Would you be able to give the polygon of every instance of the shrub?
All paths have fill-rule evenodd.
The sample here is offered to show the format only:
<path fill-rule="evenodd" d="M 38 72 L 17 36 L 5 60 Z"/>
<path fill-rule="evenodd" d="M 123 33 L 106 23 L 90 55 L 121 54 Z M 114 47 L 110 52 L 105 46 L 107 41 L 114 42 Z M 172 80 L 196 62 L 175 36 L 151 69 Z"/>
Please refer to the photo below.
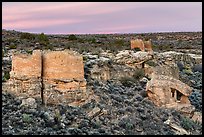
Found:
<path fill-rule="evenodd" d="M 49 40 L 47 36 L 43 33 L 42 33 L 38 35 L 37 34 L 37 39 L 40 44 L 44 45 L 48 45 L 49 44 Z"/>
<path fill-rule="evenodd" d="M 27 33 L 23 33 L 20 35 L 20 39 L 24 39 L 33 40 L 35 39 L 35 35 L 33 34 Z"/>
<path fill-rule="evenodd" d="M 42 33 L 38 35 L 37 34 L 37 39 L 40 41 L 49 41 L 48 37 L 43 33 Z"/>
<path fill-rule="evenodd" d="M 196 64 L 196 65 L 192 67 L 193 72 L 199 71 L 198 72 L 202 73 L 202 64 Z"/>
<path fill-rule="evenodd" d="M 144 63 L 149 64 L 147 65 L 151 66 L 155 67 L 157 65 L 154 61 L 150 60 Z"/>
<path fill-rule="evenodd" d="M 88 59 L 88 57 L 84 56 L 83 57 L 83 61 L 85 61 L 85 63 Z"/>
<path fill-rule="evenodd" d="M 7 70 L 4 75 L 4 80 L 6 80 L 10 79 L 10 74 Z"/>
<path fill-rule="evenodd" d="M 49 44 L 50 45 L 46 45 L 45 48 L 47 51 L 48 49 L 53 50 L 54 49 L 53 45 Z"/>
<path fill-rule="evenodd" d="M 60 123 L 61 119 L 62 119 L 59 109 L 55 109 L 54 114 L 54 119 L 55 123 Z"/>
<path fill-rule="evenodd" d="M 101 48 L 96 48 L 98 47 L 94 48 L 91 52 L 93 53 L 91 54 L 98 55 L 99 56 L 102 51 Z"/>
<path fill-rule="evenodd" d="M 83 43 L 85 42 L 84 39 L 80 38 L 78 38 L 78 42 Z"/>
<path fill-rule="evenodd" d="M 12 44 L 10 46 L 9 44 L 9 49 L 16 49 L 18 47 L 16 45 Z"/>
<path fill-rule="evenodd" d="M 181 126 L 187 130 L 188 130 L 192 129 L 195 123 L 190 119 L 186 117 L 182 117 L 181 122 Z"/>
<path fill-rule="evenodd" d="M 71 40 L 77 40 L 77 38 L 74 34 L 70 34 L 72 35 L 69 35 L 68 39 Z"/>
<path fill-rule="evenodd" d="M 132 77 L 122 77 L 120 78 L 120 82 L 121 82 L 123 86 L 127 87 L 131 87 L 135 81 Z"/>
<path fill-rule="evenodd" d="M 135 70 L 135 71 L 133 75 L 133 77 L 136 81 L 137 80 L 145 76 L 144 69 L 139 69 Z"/>
<path fill-rule="evenodd" d="M 23 114 L 22 117 L 23 122 L 30 123 L 32 120 L 31 116 L 27 114 Z"/>
<path fill-rule="evenodd" d="M 67 43 L 64 47 L 66 48 L 64 49 L 70 49 L 72 47 L 68 44 Z"/>
<path fill-rule="evenodd" d="M 92 38 L 88 40 L 92 43 L 96 43 L 96 39 L 94 38 Z"/>
<path fill-rule="evenodd" d="M 100 38 L 107 38 L 107 36 L 105 35 L 101 35 Z"/>
<path fill-rule="evenodd" d="M 134 48 L 134 51 L 138 52 L 136 51 L 141 51 L 140 48 Z"/>
<path fill-rule="evenodd" d="M 8 42 L 11 43 L 15 43 L 16 39 L 14 38 L 8 38 Z"/>
<path fill-rule="evenodd" d="M 194 74 L 193 73 L 191 69 L 184 69 L 183 72 L 187 74 L 188 75 Z"/>
<path fill-rule="evenodd" d="M 34 51 L 30 50 L 25 51 L 29 54 L 33 54 L 31 53 Z"/>
<path fill-rule="evenodd" d="M 123 46 L 125 42 L 123 39 L 118 39 L 114 41 L 114 44 L 117 46 Z"/>
<path fill-rule="evenodd" d="M 152 43 L 152 48 L 153 50 L 157 50 L 158 48 L 158 46 L 157 46 L 153 44 Z"/>
<path fill-rule="evenodd" d="M 155 50 L 161 50 L 161 51 L 165 50 L 166 51 L 174 49 L 173 48 L 173 46 L 171 45 L 152 45 L 152 49 Z"/>

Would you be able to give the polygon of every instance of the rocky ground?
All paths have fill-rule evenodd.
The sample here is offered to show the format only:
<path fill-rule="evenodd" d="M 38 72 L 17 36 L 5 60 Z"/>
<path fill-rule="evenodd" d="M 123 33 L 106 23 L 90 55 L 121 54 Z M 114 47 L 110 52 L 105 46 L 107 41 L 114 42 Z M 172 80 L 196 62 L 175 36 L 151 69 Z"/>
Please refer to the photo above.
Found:
<path fill-rule="evenodd" d="M 87 80 L 87 85 L 91 87 L 98 99 L 96 100 L 93 99 L 88 103 L 80 107 L 58 105 L 54 106 L 43 106 L 39 100 L 35 100 L 31 101 L 30 105 L 24 105 L 25 99 L 13 95 L 6 92 L 2 92 L 2 134 L 7 135 L 65 135 L 172 135 L 183 134 L 202 135 L 202 123 L 195 122 L 184 116 L 179 112 L 173 109 L 168 109 L 155 106 L 152 101 L 148 99 L 145 90 L 147 80 L 146 76 L 134 81 L 129 79 L 125 83 L 116 78 L 107 81 L 90 78 L 88 74 L 90 69 L 98 62 L 104 62 L 98 67 L 102 67 L 105 61 L 107 65 L 113 63 L 117 53 L 122 50 L 129 49 L 128 40 L 136 35 L 131 34 L 119 35 L 76 35 L 77 39 L 69 37 L 66 41 L 68 36 L 62 35 L 49 35 L 49 44 L 45 44 L 45 41 L 32 40 L 21 38 L 21 33 L 14 31 L 9 32 L 4 30 L 2 34 L 3 56 L 2 69 L 3 75 L 2 80 L 6 82 L 9 78 L 8 73 L 11 68 L 11 53 L 17 51 L 28 53 L 32 53 L 32 49 L 43 49 L 45 48 L 59 50 L 66 48 L 72 49 L 78 51 L 84 56 L 85 70 L 85 77 Z M 170 49 L 160 48 L 156 48 L 157 52 L 162 52 L 174 49 L 174 51 L 183 51 L 183 53 L 190 49 L 191 53 L 199 50 L 198 54 L 202 54 L 202 32 L 196 33 L 169 33 L 147 34 L 140 34 L 140 37 L 151 38 L 156 47 L 160 45 L 171 45 Z M 179 73 L 180 77 L 180 80 L 192 87 L 193 91 L 189 98 L 192 105 L 194 105 L 197 111 L 202 113 L 202 71 L 190 71 L 183 66 L 178 65 L 180 69 Z M 114 65 L 118 69 L 127 69 L 126 67 Z M 106 49 L 110 51 L 105 55 L 101 51 Z M 88 45 L 91 47 L 81 48 L 77 48 L 83 45 Z M 176 129 L 171 125 L 177 125 Z M 109 46 L 113 44 L 113 48 Z M 118 46 L 117 50 L 114 48 Z M 124 45 L 128 46 L 120 46 Z"/>

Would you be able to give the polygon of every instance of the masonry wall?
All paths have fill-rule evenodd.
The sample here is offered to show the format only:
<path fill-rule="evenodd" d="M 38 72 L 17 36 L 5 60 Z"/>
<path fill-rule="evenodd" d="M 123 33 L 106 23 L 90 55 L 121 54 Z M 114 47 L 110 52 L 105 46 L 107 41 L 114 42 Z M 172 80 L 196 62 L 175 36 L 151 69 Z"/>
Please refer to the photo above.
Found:
<path fill-rule="evenodd" d="M 74 79 L 83 80 L 84 78 L 84 70 L 83 61 L 83 57 L 78 54 L 77 53 L 66 50 L 64 51 L 46 52 L 44 52 L 43 57 L 43 77 L 50 79 Z"/>
<path fill-rule="evenodd" d="M 177 100 L 175 99 L 176 95 L 176 92 L 173 98 L 171 94 L 171 89 L 174 89 L 182 93 L 182 98 L 181 96 L 180 104 L 186 104 L 184 103 L 190 104 L 190 100 L 189 102 L 188 97 L 190 95 L 192 91 L 191 87 L 190 87 L 186 84 L 172 77 L 167 76 L 163 75 L 156 75 L 154 74 L 152 79 L 147 83 L 146 88 L 147 94 L 150 100 L 151 100 L 158 106 L 166 105 L 174 103 L 176 103 Z"/>
<path fill-rule="evenodd" d="M 34 50 L 32 55 L 24 54 L 19 54 L 17 53 L 12 55 L 12 69 L 10 73 L 10 79 L 8 82 L 8 87 L 10 88 L 8 91 L 13 93 L 18 96 L 28 97 L 31 96 L 35 98 L 41 98 L 41 91 L 42 85 L 41 80 L 42 82 L 41 76 L 42 66 L 41 57 L 42 57 L 40 49 L 35 51 Z"/>
<path fill-rule="evenodd" d="M 86 81 L 84 78 L 84 72 L 83 57 L 79 54 L 75 52 L 67 50 L 63 51 L 45 51 L 35 50 L 32 55 L 24 54 L 14 54 L 12 60 L 12 69 L 10 73 L 11 79 L 10 77 L 9 83 L 10 91 L 14 93 L 19 96 L 25 95 L 29 97 L 40 98 L 42 99 L 44 103 L 48 104 L 65 103 L 67 104 L 77 100 L 80 100 L 86 97 Z"/>
<path fill-rule="evenodd" d="M 12 64 L 11 77 L 20 78 L 26 77 L 28 78 L 33 77 L 37 78 L 41 77 L 42 61 L 42 57 L 40 49 L 35 51 L 34 50 L 32 55 L 24 54 L 13 54 L 12 59 Z"/>
<path fill-rule="evenodd" d="M 84 72 L 83 57 L 79 54 L 78 53 L 67 50 L 63 51 L 45 51 L 43 54 L 43 81 L 44 87 L 43 94 L 44 100 L 46 104 L 60 104 L 58 103 L 68 104 L 74 101 L 78 101 L 82 99 L 86 96 L 86 82 L 84 78 Z"/>

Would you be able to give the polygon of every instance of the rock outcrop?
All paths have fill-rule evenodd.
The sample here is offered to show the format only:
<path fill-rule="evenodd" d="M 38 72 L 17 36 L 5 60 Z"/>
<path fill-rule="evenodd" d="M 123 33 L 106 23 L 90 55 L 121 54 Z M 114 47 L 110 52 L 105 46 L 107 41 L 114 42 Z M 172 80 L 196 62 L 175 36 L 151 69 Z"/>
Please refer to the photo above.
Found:
<path fill-rule="evenodd" d="M 141 67 L 142 63 L 146 62 L 147 61 L 153 59 L 153 55 L 152 53 L 139 51 L 135 53 L 134 51 L 126 50 L 119 52 L 116 56 L 114 60 L 116 63 L 120 64 L 124 64 L 128 66 L 135 67 L 133 68 Z"/>
<path fill-rule="evenodd" d="M 155 57 L 157 58 L 158 62 L 164 62 L 166 63 L 170 61 L 173 62 L 182 62 L 183 65 L 186 66 L 192 67 L 197 64 L 201 64 L 202 62 L 202 55 L 190 54 L 178 52 L 172 51 L 167 51 L 169 52 L 157 53 Z"/>
<path fill-rule="evenodd" d="M 116 79 L 116 80 L 122 77 L 133 76 L 135 69 L 142 68 L 142 64 L 147 61 L 152 59 L 153 57 L 153 55 L 147 52 L 144 52 L 140 51 L 136 52 L 129 50 L 125 50 L 120 52 L 114 56 L 111 54 L 107 53 L 103 53 L 100 58 L 98 55 L 88 55 L 90 54 L 84 55 L 84 58 L 86 58 L 85 67 L 85 77 L 89 82 L 92 78 L 92 80 L 105 81 L 112 79 Z"/>

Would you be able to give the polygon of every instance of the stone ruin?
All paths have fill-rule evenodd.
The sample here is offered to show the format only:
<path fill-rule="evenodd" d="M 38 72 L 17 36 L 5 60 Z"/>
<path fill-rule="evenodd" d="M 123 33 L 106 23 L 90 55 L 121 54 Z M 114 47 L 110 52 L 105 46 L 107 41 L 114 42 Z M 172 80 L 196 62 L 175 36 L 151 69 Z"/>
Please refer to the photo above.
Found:
<path fill-rule="evenodd" d="M 153 52 L 152 47 L 151 41 L 150 40 L 146 41 L 144 41 L 140 39 L 135 39 L 137 40 L 131 40 L 131 49 L 139 48 L 140 50 L 144 52 L 146 50 L 150 52 Z"/>
<path fill-rule="evenodd" d="M 15 53 L 12 57 L 12 69 L 10 73 L 10 78 L 8 82 L 6 87 L 8 92 L 11 92 L 18 96 L 27 97 L 40 98 L 44 104 L 58 104 L 60 103 L 65 104 L 69 104 L 75 101 L 81 101 L 85 100 L 88 96 L 86 90 L 86 81 L 84 78 L 84 72 L 83 57 L 79 54 L 73 51 L 66 50 L 64 51 L 46 51 L 34 50 L 32 55 Z"/>
<path fill-rule="evenodd" d="M 173 67 L 172 67 L 164 65 L 163 66 L 159 66 L 155 67 L 151 76 L 151 80 L 147 83 L 146 88 L 147 94 L 149 99 L 153 101 L 155 105 L 168 108 L 173 108 L 181 112 L 187 116 L 192 116 L 194 111 L 195 111 L 195 107 L 190 104 L 189 98 L 188 98 L 192 91 L 191 87 L 184 83 L 179 80 L 179 76 L 178 69 L 176 69 Z"/>

